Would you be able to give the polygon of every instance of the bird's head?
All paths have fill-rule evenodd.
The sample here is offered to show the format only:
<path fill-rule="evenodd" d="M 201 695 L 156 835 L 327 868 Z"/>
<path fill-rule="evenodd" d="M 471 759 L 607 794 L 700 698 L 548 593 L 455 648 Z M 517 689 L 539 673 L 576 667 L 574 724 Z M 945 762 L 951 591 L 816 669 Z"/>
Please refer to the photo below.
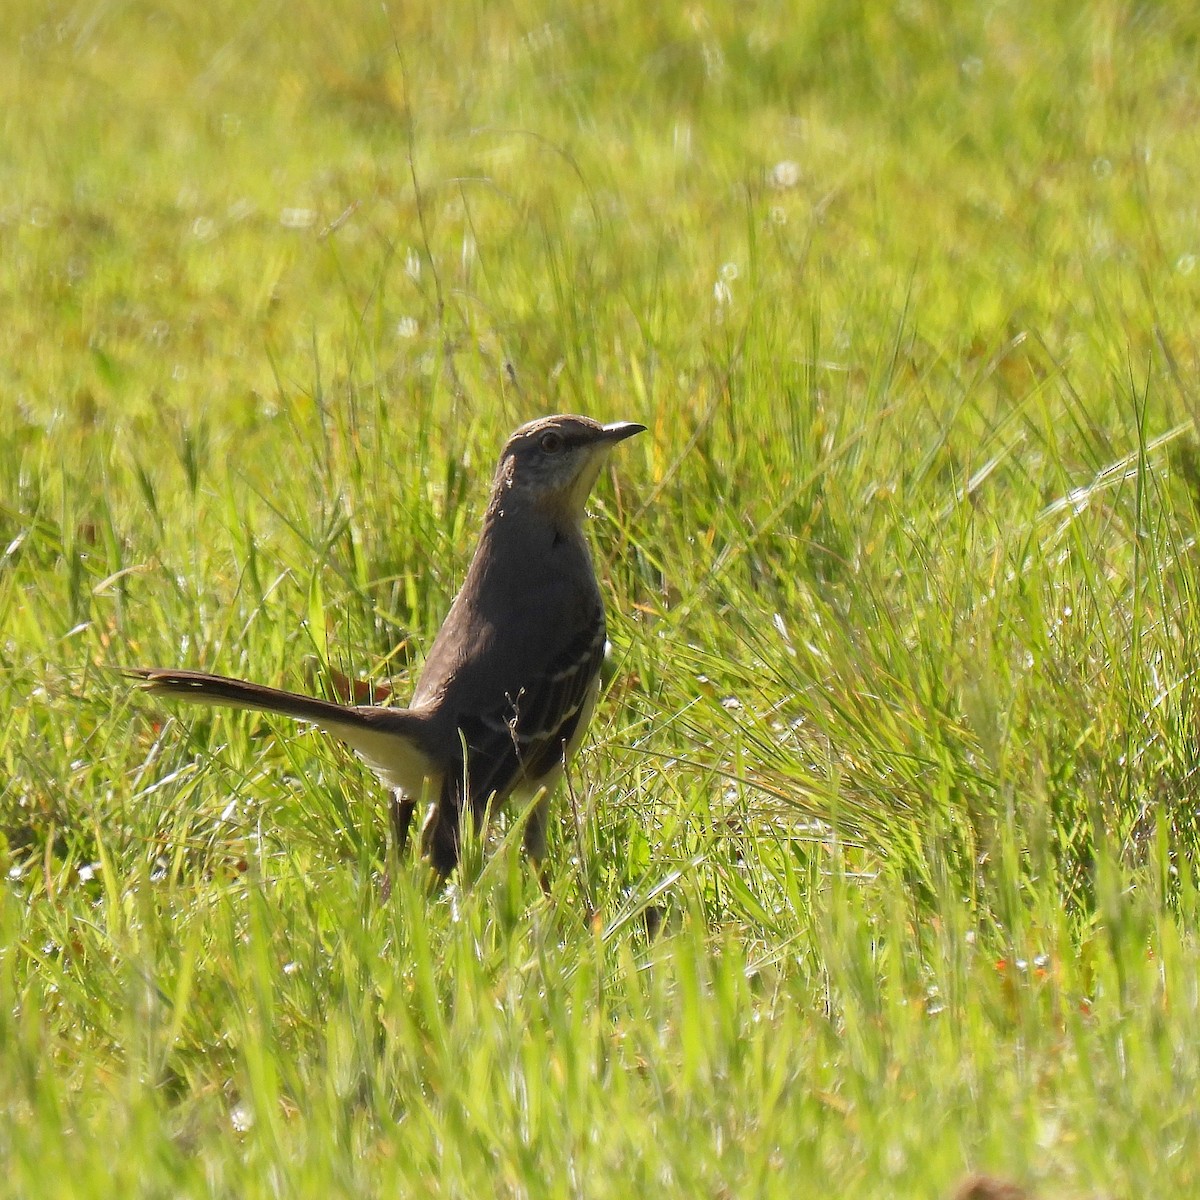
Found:
<path fill-rule="evenodd" d="M 602 424 L 584 416 L 557 415 L 536 420 L 522 426 L 511 435 L 502 452 L 493 491 L 492 508 L 498 515 L 507 508 L 535 506 L 553 517 L 557 525 L 578 525 L 582 519 L 586 502 L 608 453 L 615 444 L 646 429 L 643 425 L 630 422 Z"/>

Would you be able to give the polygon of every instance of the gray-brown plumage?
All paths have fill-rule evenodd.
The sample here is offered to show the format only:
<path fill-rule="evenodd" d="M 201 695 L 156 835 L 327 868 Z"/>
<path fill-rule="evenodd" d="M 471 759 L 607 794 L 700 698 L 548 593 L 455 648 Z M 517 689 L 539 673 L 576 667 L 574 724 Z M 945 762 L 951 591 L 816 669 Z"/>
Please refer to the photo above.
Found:
<path fill-rule="evenodd" d="M 480 539 L 464 582 L 428 655 L 408 709 L 344 705 L 201 672 L 153 668 L 128 669 L 149 693 L 169 698 L 276 713 L 312 723 L 347 743 L 395 793 L 392 812 L 398 845 L 404 845 L 415 805 L 426 797 L 434 802 L 424 830 L 424 847 L 437 871 L 448 874 L 458 862 L 462 811 L 467 808 L 478 823 L 491 802 L 502 802 L 514 793 L 526 802 L 543 793 L 524 831 L 526 848 L 538 864 L 544 856 L 548 802 L 565 764 L 577 748 L 594 709 L 606 639 L 604 609 L 582 525 L 586 501 L 611 446 L 645 428 L 632 422 L 603 425 L 582 416 L 559 415 L 531 422 L 512 433 L 501 454 Z"/>

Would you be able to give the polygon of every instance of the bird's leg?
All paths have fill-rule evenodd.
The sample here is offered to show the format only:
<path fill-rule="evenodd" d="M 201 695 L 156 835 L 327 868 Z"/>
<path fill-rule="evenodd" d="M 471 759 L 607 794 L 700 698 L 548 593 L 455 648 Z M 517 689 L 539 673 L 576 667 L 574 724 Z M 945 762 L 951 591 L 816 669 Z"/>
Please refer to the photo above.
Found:
<path fill-rule="evenodd" d="M 544 864 L 547 846 L 547 836 L 550 806 L 550 789 L 543 789 L 530 811 L 525 824 L 523 839 L 524 847 L 536 874 L 543 894 L 548 897 L 550 893 L 550 882 L 548 873 Z"/>
<path fill-rule="evenodd" d="M 398 790 L 392 790 L 389 806 L 389 812 L 392 835 L 392 844 L 387 855 L 381 886 L 382 897 L 385 901 L 390 897 L 392 884 L 392 873 L 399 870 L 401 860 L 406 849 L 409 829 L 415 805 L 404 793 Z"/>
<path fill-rule="evenodd" d="M 422 824 L 421 851 L 426 863 L 427 871 L 425 890 L 427 898 L 431 900 L 443 893 L 450 875 L 458 864 L 460 853 L 457 810 L 452 807 L 448 818 L 445 804 L 435 801 L 429 806 Z"/>
<path fill-rule="evenodd" d="M 406 849 L 410 826 L 416 804 L 400 791 L 392 791 L 390 806 L 390 814 L 394 848 L 397 858 L 401 857 Z"/>
<path fill-rule="evenodd" d="M 460 828 L 461 813 L 455 795 L 443 797 L 432 805 L 424 823 L 422 833 L 422 849 L 435 873 L 443 879 L 451 874 L 458 865 L 461 851 Z"/>

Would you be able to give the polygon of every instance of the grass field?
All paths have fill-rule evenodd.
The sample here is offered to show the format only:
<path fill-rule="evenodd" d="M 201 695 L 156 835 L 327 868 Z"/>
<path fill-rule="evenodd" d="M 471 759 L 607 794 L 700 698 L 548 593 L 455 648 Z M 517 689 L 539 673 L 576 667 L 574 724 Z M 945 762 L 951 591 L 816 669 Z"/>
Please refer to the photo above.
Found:
<path fill-rule="evenodd" d="M 976 1171 L 1045 1197 L 1183 1197 L 1200 1188 L 1200 963 L 1197 520 L 1200 510 L 1200 17 L 1188 3 L 994 3 L 496 4 L 8 0 L 0 70 L 0 1196 L 950 1196 Z M 322 692 L 337 672 L 407 688 L 463 574 L 501 438 L 520 421 L 560 409 L 646 423 L 596 490 L 591 526 L 614 642 L 609 687 L 551 831 L 552 898 L 543 900 L 510 827 L 438 897 L 415 858 L 385 877 L 387 800 L 365 768 L 317 735 L 239 713 L 165 712 L 102 669 L 107 664 L 191 665 Z"/>

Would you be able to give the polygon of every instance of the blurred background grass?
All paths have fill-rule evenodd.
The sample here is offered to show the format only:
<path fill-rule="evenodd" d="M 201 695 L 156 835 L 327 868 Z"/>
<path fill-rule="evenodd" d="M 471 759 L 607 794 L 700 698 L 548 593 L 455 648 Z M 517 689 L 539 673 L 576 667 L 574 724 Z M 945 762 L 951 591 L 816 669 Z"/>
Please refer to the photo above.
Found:
<path fill-rule="evenodd" d="M 8 875 L 0 910 L 0 1133 L 14 1194 L 135 1194 L 415 1190 L 594 1195 L 644 1186 L 691 1194 L 940 1194 L 981 1166 L 1053 1195 L 1179 1194 L 1196 1181 L 1195 793 L 1195 613 L 1198 18 L 1187 5 L 765 3 L 735 6 L 251 4 L 220 0 L 201 9 L 179 3 L 9 4 L 0 48 L 0 863 Z M 95 669 L 112 661 L 196 665 L 293 687 L 324 687 L 331 670 L 405 687 L 461 578 L 499 441 L 520 420 L 564 408 L 649 424 L 597 492 L 593 527 L 615 645 L 610 689 L 555 831 L 556 899 L 546 907 L 507 843 L 471 885 L 427 902 L 415 867 L 382 893 L 384 801 L 366 771 L 312 736 L 225 714 L 166 719 Z M 638 915 L 648 902 L 666 911 L 665 934 L 648 944 Z M 578 918 L 593 905 L 605 918 L 598 938 Z"/>

